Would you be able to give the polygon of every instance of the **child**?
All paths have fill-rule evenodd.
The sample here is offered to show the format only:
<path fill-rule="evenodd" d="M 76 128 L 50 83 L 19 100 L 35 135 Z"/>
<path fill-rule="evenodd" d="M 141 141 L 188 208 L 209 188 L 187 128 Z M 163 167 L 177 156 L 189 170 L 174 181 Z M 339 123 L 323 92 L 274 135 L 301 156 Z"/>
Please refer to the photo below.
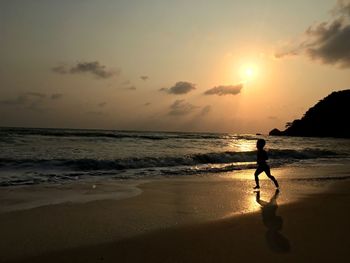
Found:
<path fill-rule="evenodd" d="M 272 180 L 276 187 L 276 188 L 280 188 L 279 187 L 278 183 L 274 176 L 272 176 L 270 172 L 270 168 L 266 161 L 268 158 L 267 152 L 263 149 L 266 143 L 264 139 L 258 139 L 256 147 L 257 147 L 257 164 L 258 166 L 254 174 L 255 178 L 256 185 L 254 188 L 254 189 L 258 189 L 260 188 L 259 183 L 259 179 L 258 177 L 260 173 L 265 172 L 268 177 Z"/>

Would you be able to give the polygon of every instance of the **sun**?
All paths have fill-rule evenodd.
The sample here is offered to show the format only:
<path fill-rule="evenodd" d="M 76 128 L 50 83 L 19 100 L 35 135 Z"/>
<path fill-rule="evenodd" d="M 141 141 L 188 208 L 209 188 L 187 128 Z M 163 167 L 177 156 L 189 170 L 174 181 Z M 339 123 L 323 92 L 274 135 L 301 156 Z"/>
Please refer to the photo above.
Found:
<path fill-rule="evenodd" d="M 251 78 L 253 77 L 254 73 L 254 72 L 253 68 L 249 67 L 247 68 L 246 68 L 244 73 L 246 77 Z"/>
<path fill-rule="evenodd" d="M 249 81 L 254 80 L 257 74 L 257 68 L 256 66 L 251 64 L 248 64 L 246 65 L 241 66 L 241 71 L 240 69 L 241 74 L 240 74 L 243 81 Z"/>

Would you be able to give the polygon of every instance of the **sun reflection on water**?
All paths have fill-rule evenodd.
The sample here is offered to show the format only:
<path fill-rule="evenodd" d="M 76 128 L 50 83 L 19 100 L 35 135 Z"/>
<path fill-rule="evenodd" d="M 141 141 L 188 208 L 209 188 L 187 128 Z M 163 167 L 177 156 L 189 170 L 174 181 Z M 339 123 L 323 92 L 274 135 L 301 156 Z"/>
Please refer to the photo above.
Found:
<path fill-rule="evenodd" d="M 255 149 L 255 142 L 256 141 L 252 140 L 241 139 L 239 140 L 236 139 L 229 142 L 229 146 L 235 151 L 238 152 L 245 152 L 254 151 Z"/>

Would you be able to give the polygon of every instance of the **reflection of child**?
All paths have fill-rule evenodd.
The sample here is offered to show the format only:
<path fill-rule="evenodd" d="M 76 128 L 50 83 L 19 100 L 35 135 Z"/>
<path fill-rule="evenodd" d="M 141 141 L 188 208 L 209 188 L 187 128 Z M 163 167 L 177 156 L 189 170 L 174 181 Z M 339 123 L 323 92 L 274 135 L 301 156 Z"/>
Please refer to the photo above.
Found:
<path fill-rule="evenodd" d="M 266 143 L 264 139 L 258 139 L 256 147 L 257 147 L 257 164 L 258 166 L 254 174 L 255 178 L 256 185 L 254 188 L 254 189 L 258 189 L 260 188 L 259 183 L 259 179 L 258 177 L 260 173 L 265 172 L 268 177 L 273 181 L 277 189 L 279 187 L 278 183 L 274 176 L 272 176 L 270 172 L 270 168 L 266 161 L 268 158 L 267 152 L 263 149 Z"/>

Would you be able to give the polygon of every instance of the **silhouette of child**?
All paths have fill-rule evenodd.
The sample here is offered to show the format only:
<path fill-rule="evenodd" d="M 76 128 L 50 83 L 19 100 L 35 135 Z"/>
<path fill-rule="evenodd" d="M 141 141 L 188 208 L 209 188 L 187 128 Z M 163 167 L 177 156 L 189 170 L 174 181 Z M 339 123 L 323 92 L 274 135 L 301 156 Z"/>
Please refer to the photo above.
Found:
<path fill-rule="evenodd" d="M 276 187 L 276 188 L 280 188 L 279 187 L 278 183 L 275 177 L 271 175 L 270 170 L 270 168 L 266 161 L 268 158 L 267 152 L 263 149 L 266 143 L 264 139 L 258 139 L 256 146 L 257 148 L 257 164 L 258 166 L 254 174 L 255 178 L 256 185 L 254 188 L 254 189 L 258 189 L 260 188 L 258 175 L 262 173 L 263 172 L 265 172 L 269 179 L 270 178 L 272 180 Z"/>

